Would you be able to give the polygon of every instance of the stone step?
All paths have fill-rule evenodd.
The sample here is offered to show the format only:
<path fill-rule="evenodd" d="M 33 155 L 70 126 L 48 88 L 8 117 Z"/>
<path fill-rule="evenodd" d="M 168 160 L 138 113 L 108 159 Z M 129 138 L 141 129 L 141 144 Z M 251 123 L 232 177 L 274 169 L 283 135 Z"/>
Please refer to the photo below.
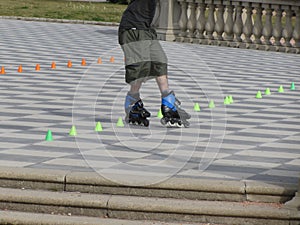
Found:
<path fill-rule="evenodd" d="M 0 209 L 5 210 L 11 210 L 23 212 L 30 212 L 51 214 L 60 215 L 58 214 L 90 217 L 119 219 L 136 220 L 149 220 L 169 222 L 192 223 L 219 223 L 232 225 L 245 224 L 249 225 L 253 224 L 274 225 L 281 225 L 300 224 L 300 218 L 299 212 L 289 210 L 285 208 L 280 204 L 268 203 L 232 202 L 194 200 L 184 199 L 164 198 L 132 196 L 95 194 L 72 192 L 57 192 L 41 190 L 27 190 L 8 188 L 0 188 Z"/>
<path fill-rule="evenodd" d="M 135 220 L 124 220 L 105 218 L 101 218 L 81 216 L 63 215 L 59 215 L 35 213 L 22 212 L 12 211 L 0 211 L 0 224 L 7 225 L 16 225 L 14 224 L 21 225 L 186 225 L 181 223 L 171 223 L 155 221 Z M 196 225 L 207 225 L 207 223 L 203 224 L 204 223 L 200 223 Z"/>
<path fill-rule="evenodd" d="M 77 172 L 57 170 L 22 168 L 18 168 L 0 167 L 0 187 L 48 190 L 75 192 L 100 194 L 134 196 L 168 198 L 198 200 L 219 201 L 243 202 L 245 201 L 269 203 L 284 203 L 294 197 L 297 190 L 297 185 L 264 183 L 251 181 L 236 181 L 216 180 L 181 178 L 171 178 L 160 183 L 146 186 L 123 185 L 106 179 L 102 177 L 97 173 L 87 172 Z M 135 176 L 127 179 L 137 179 Z"/>

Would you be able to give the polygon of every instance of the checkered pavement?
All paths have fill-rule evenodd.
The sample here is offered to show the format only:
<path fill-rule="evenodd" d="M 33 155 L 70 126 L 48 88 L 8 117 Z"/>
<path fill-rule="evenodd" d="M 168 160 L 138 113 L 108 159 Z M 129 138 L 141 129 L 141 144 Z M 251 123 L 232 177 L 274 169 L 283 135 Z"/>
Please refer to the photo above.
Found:
<path fill-rule="evenodd" d="M 169 71 L 170 85 L 182 102 L 182 106 L 192 115 L 190 128 L 178 129 L 167 129 L 162 126 L 156 115 L 160 106 L 160 94 L 153 79 L 143 85 L 142 95 L 145 106 L 152 114 L 149 128 L 131 126 L 126 123 L 124 128 L 115 126 L 119 117 L 124 117 L 123 100 L 128 88 L 124 81 L 124 59 L 123 54 L 117 42 L 117 27 L 36 22 L 9 20 L 0 20 L 0 67 L 5 67 L 6 74 L 0 75 L 0 165 L 22 167 L 60 169 L 83 171 L 95 170 L 109 178 L 117 174 L 124 174 L 124 179 L 119 182 L 126 182 L 126 175 L 138 176 L 145 185 L 171 176 L 239 180 L 254 180 L 267 182 L 298 183 L 300 167 L 300 108 L 299 85 L 300 59 L 299 55 L 191 44 L 162 42 L 169 60 Z M 273 94 L 256 100 L 255 95 L 258 90 L 263 92 L 268 86 Z M 224 106 L 223 98 L 231 94 L 234 100 L 233 104 Z M 68 135 L 71 125 L 76 125 L 78 134 L 75 138 Z M 54 140 L 50 142 L 44 141 L 47 130 L 52 130 Z M 93 130 L 97 121 L 102 123 L 103 131 L 98 133 Z M 200 103 L 201 112 L 194 112 L 193 107 L 195 103 Z M 209 100 L 214 100 L 216 107 L 212 109 L 208 108 Z M 296 91 L 289 90 L 290 83 L 295 81 Z M 284 94 L 276 92 L 281 84 L 285 90 Z M 82 57 L 86 59 L 88 66 L 81 66 Z M 24 68 L 22 73 L 16 72 L 20 64 Z M 56 62 L 57 69 L 51 69 L 52 61 Z M 41 70 L 35 71 L 35 64 L 40 64 Z M 68 60 L 72 60 L 72 68 L 67 67 Z M 111 57 L 115 57 L 115 63 L 110 62 Z M 97 63 L 98 58 L 102 58 L 102 64 Z"/>

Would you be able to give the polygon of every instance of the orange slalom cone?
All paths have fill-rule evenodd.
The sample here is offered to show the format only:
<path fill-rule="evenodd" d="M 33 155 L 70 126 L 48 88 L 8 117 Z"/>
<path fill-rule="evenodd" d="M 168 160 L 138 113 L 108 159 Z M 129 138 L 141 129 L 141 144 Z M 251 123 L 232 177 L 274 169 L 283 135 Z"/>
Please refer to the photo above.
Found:
<path fill-rule="evenodd" d="M 102 64 L 102 59 L 99 57 L 97 62 L 98 64 Z"/>
<path fill-rule="evenodd" d="M 0 74 L 5 74 L 5 69 L 3 65 L 1 68 Z"/>
<path fill-rule="evenodd" d="M 69 60 L 67 66 L 69 68 L 73 67 L 72 66 L 72 64 L 71 60 Z"/>
<path fill-rule="evenodd" d="M 110 62 L 113 63 L 115 62 L 115 58 L 113 56 L 110 58 Z"/>
<path fill-rule="evenodd" d="M 36 71 L 40 71 L 40 65 L 38 64 L 36 64 L 36 68 L 35 69 Z"/>
<path fill-rule="evenodd" d="M 18 72 L 21 73 L 23 72 L 22 66 L 21 64 L 18 68 Z"/>
<path fill-rule="evenodd" d="M 56 69 L 56 63 L 54 62 L 52 62 L 51 67 L 51 69 Z"/>
<path fill-rule="evenodd" d="M 83 57 L 81 65 L 84 66 L 86 66 L 86 61 Z"/>

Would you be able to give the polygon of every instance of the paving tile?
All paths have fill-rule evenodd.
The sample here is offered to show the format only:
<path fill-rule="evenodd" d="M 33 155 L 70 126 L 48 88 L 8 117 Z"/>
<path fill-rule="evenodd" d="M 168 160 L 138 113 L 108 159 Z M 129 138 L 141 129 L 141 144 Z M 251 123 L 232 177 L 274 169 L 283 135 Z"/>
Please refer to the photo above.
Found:
<path fill-rule="evenodd" d="M 130 126 L 126 124 L 124 128 L 117 127 L 116 123 L 119 117 L 124 117 L 123 101 L 128 88 L 124 80 L 124 57 L 117 40 L 117 27 L 20 21 L 2 19 L 0 23 L 1 34 L 0 47 L 0 66 L 5 66 L 6 74 L 0 76 L 0 166 L 9 166 L 56 169 L 80 171 L 96 171 L 113 177 L 117 174 L 135 175 L 145 182 L 144 177 L 164 179 L 170 176 L 216 179 L 245 180 L 298 183 L 297 173 L 300 169 L 300 104 L 299 90 L 292 91 L 288 88 L 292 81 L 299 85 L 300 58 L 293 54 L 278 53 L 167 42 L 161 42 L 169 60 L 169 76 L 170 86 L 182 102 L 182 106 L 192 114 L 191 127 L 186 129 L 164 129 L 156 115 L 160 107 L 160 94 L 153 79 L 145 83 L 141 95 L 147 109 L 152 112 L 151 123 L 149 128 Z M 224 106 L 222 98 L 231 94 L 235 100 L 233 104 Z M 44 140 L 48 129 L 53 131 L 54 140 L 50 142 Z M 69 137 L 69 130 L 75 123 L 78 133 L 76 137 Z M 95 133 L 94 128 L 97 121 L 102 121 L 103 132 Z M 193 107 L 196 102 L 200 104 L 201 112 L 194 112 Z M 209 100 L 215 100 L 216 108 L 208 109 Z M 263 91 L 263 98 L 255 99 L 257 90 Z M 264 91 L 268 86 L 273 94 L 265 96 Z M 284 86 L 285 92 L 279 94 L 277 90 L 280 85 Z M 23 65 L 24 73 L 17 73 L 17 67 Z M 67 61 L 72 59 L 73 67 L 67 68 Z M 38 62 L 41 66 L 41 71 L 35 71 L 35 66 Z M 80 64 L 83 57 L 88 65 L 84 67 Z M 51 64 L 54 60 L 57 66 L 55 70 L 51 69 Z M 115 56 L 115 63 L 108 62 L 111 56 Z M 97 64 L 98 57 L 102 58 L 103 64 Z"/>

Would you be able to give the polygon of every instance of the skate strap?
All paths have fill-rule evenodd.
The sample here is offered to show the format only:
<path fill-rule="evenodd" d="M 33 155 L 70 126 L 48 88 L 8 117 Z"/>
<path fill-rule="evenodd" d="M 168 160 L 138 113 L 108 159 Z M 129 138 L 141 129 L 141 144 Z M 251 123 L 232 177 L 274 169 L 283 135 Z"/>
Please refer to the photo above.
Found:
<path fill-rule="evenodd" d="M 170 102 L 164 98 L 162 100 L 162 104 L 168 107 L 173 111 L 175 112 L 177 110 L 175 105 Z"/>

